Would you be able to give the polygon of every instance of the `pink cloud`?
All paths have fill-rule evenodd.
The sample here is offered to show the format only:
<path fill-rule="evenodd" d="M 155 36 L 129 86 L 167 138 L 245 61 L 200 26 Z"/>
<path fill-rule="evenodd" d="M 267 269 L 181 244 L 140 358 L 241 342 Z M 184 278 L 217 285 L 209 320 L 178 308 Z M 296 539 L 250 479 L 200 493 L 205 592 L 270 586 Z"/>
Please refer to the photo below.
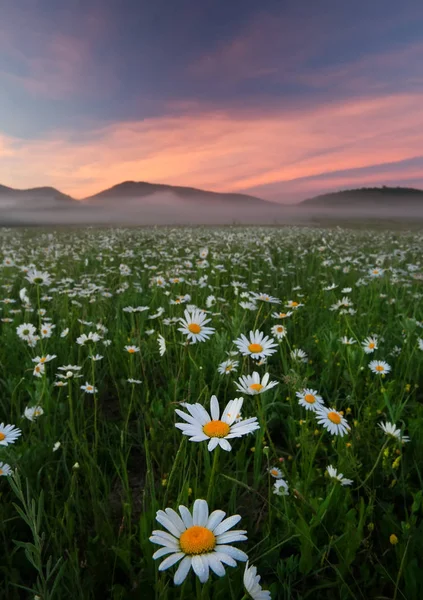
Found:
<path fill-rule="evenodd" d="M 280 185 L 282 199 L 290 201 L 284 190 L 302 189 L 309 184 L 296 182 L 297 179 L 404 160 L 419 156 L 423 147 L 423 92 L 391 96 L 349 100 L 326 106 L 319 106 L 297 113 L 275 109 L 267 113 L 247 111 L 198 111 L 190 115 L 160 117 L 131 122 L 121 122 L 85 131 L 82 139 L 75 141 L 75 135 L 62 130 L 43 140 L 26 141 L 0 135 L 0 183 L 16 187 L 29 187 L 37 185 L 52 185 L 76 197 L 83 197 L 127 179 L 193 186 L 216 191 L 245 191 L 269 184 Z M 359 185 L 367 183 L 368 174 L 354 181 Z M 317 180 L 314 184 L 317 191 L 326 184 Z M 342 176 L 338 180 L 340 184 L 349 179 Z M 384 182 L 390 180 L 388 175 L 383 175 Z M 278 198 L 273 190 L 271 198 Z"/>

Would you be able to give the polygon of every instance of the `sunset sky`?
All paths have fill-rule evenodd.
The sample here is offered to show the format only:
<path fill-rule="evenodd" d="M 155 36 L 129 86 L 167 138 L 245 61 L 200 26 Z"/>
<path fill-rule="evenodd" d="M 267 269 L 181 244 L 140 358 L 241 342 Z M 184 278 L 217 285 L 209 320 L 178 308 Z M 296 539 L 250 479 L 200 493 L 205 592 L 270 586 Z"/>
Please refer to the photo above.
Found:
<path fill-rule="evenodd" d="M 281 202 L 294 202 L 321 193 L 349 187 L 400 185 L 423 188 L 423 0 L 307 0 L 299 1 L 245 0 L 0 0 L 0 184 L 20 188 L 50 185 L 79 199 L 126 180 L 186 185 L 216 191 L 239 191 Z"/>

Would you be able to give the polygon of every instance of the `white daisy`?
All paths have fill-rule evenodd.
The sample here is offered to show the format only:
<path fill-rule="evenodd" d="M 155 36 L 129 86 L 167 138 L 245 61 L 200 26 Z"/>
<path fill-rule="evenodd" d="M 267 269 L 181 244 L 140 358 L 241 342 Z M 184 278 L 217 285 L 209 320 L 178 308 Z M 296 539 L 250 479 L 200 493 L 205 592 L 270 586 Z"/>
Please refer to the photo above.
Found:
<path fill-rule="evenodd" d="M 8 476 L 12 475 L 12 470 L 10 466 L 11 465 L 5 464 L 7 463 L 0 462 L 0 476 Z"/>
<path fill-rule="evenodd" d="M 349 338 L 346 336 L 342 336 L 344 337 L 339 338 L 339 340 L 342 344 L 347 345 L 352 345 L 356 343 L 356 340 L 353 338 Z"/>
<path fill-rule="evenodd" d="M 230 451 L 232 447 L 227 439 L 241 437 L 254 431 L 260 427 L 256 417 L 250 418 L 242 421 L 240 413 L 243 402 L 243 398 L 238 398 L 231 401 L 227 404 L 220 420 L 220 409 L 217 397 L 213 395 L 210 402 L 211 417 L 202 405 L 198 403 L 193 404 L 181 403 L 182 406 L 188 410 L 189 415 L 178 409 L 174 411 L 188 423 L 176 423 L 175 426 L 182 431 L 184 435 L 190 436 L 190 441 L 197 442 L 209 440 L 208 446 L 208 450 L 212 451 L 219 445 L 223 450 Z"/>
<path fill-rule="evenodd" d="M 257 569 L 254 565 L 249 566 L 248 560 L 247 562 L 243 577 L 243 583 L 246 591 L 253 600 L 271 600 L 271 596 L 270 591 L 263 590 L 260 584 L 261 577 L 257 573 Z"/>
<path fill-rule="evenodd" d="M 284 319 L 289 317 L 294 313 L 291 311 L 285 312 L 287 313 L 282 312 L 276 313 L 278 312 L 272 313 L 272 317 L 276 319 Z"/>
<path fill-rule="evenodd" d="M 305 305 L 296 301 L 290 300 L 289 300 L 285 306 L 288 308 L 291 308 L 296 309 L 302 306 L 304 306 Z"/>
<path fill-rule="evenodd" d="M 344 477 L 342 473 L 338 473 L 336 468 L 335 468 L 330 465 L 327 468 L 327 472 L 330 478 L 335 480 L 341 483 L 342 486 L 348 486 L 352 484 L 353 480 L 345 478 Z"/>
<path fill-rule="evenodd" d="M 253 375 L 241 376 L 236 384 L 237 390 L 241 392 L 249 395 L 253 395 L 260 394 L 272 388 L 278 384 L 278 382 L 274 381 L 269 382 L 269 373 L 264 374 L 261 379 L 258 372 L 253 372 Z"/>
<path fill-rule="evenodd" d="M 185 319 L 181 318 L 180 322 L 183 326 L 177 329 L 185 334 L 192 343 L 196 343 L 198 341 L 205 341 L 215 332 L 214 328 L 204 326 L 212 320 L 207 318 L 207 314 L 199 309 L 195 309 L 191 312 L 185 309 L 184 313 Z"/>
<path fill-rule="evenodd" d="M 33 372 L 33 375 L 37 377 L 41 377 L 44 374 L 45 370 L 45 364 L 43 363 L 37 363 L 39 364 L 35 365 Z"/>
<path fill-rule="evenodd" d="M 230 359 L 227 360 L 222 362 L 218 367 L 218 372 L 221 374 L 225 374 L 227 375 L 233 371 L 237 371 L 236 370 L 240 362 Z"/>
<path fill-rule="evenodd" d="M 315 412 L 319 406 L 324 404 L 322 397 L 318 393 L 318 392 L 312 389 L 306 388 L 296 393 L 296 395 L 299 400 L 299 404 L 308 410 Z"/>
<path fill-rule="evenodd" d="M 373 360 L 368 365 L 372 372 L 378 375 L 383 375 L 388 373 L 392 370 L 391 369 L 390 365 L 384 361 Z"/>
<path fill-rule="evenodd" d="M 395 424 L 388 422 L 384 422 L 386 423 L 378 423 L 379 427 L 383 430 L 386 435 L 394 438 L 406 443 L 410 441 L 410 437 L 402 435 L 401 430 L 397 428 Z"/>
<path fill-rule="evenodd" d="M 36 420 L 36 418 L 44 414 L 43 408 L 40 406 L 35 406 L 33 407 L 26 407 L 24 411 L 24 415 L 23 416 L 32 422 Z"/>
<path fill-rule="evenodd" d="M 87 393 L 93 394 L 97 392 L 98 391 L 96 387 L 86 382 L 85 385 L 81 385 L 80 388 L 82 390 L 86 392 Z"/>
<path fill-rule="evenodd" d="M 373 353 L 377 348 L 378 350 L 378 341 L 376 336 L 369 336 L 363 340 L 362 345 L 364 352 L 367 354 Z"/>
<path fill-rule="evenodd" d="M 209 580 L 210 569 L 220 577 L 225 576 L 225 569 L 223 565 L 236 566 L 236 561 L 245 561 L 249 558 L 244 552 L 228 544 L 247 540 L 246 531 L 242 530 L 228 531 L 241 520 L 241 515 L 236 515 L 224 519 L 226 513 L 221 510 L 215 510 L 209 516 L 209 508 L 206 500 L 198 499 L 194 502 L 192 514 L 184 505 L 179 506 L 180 517 L 177 512 L 170 508 L 157 511 L 156 520 L 169 531 L 154 530 L 150 538 L 151 542 L 163 547 L 154 553 L 153 559 L 161 558 L 166 555 L 170 555 L 159 564 L 159 571 L 163 571 L 169 568 L 181 560 L 174 576 L 174 585 L 181 585 L 192 568 L 202 584 Z"/>
<path fill-rule="evenodd" d="M 306 352 L 305 352 L 301 349 L 296 349 L 291 351 L 290 355 L 293 360 L 300 362 L 307 363 L 308 361 L 308 356 Z"/>
<path fill-rule="evenodd" d="M 166 352 L 166 342 L 164 337 L 160 334 L 158 334 L 158 340 L 159 350 L 160 356 L 163 356 Z"/>
<path fill-rule="evenodd" d="M 350 429 L 348 423 L 344 417 L 337 411 L 333 408 L 328 408 L 322 405 L 319 405 L 316 410 L 316 416 L 318 424 L 320 424 L 333 435 L 340 435 L 342 438 Z"/>
<path fill-rule="evenodd" d="M 233 342 L 238 348 L 242 355 L 249 355 L 254 359 L 264 358 L 271 355 L 277 351 L 277 345 L 271 337 L 265 336 L 263 332 L 258 330 L 249 332 L 249 339 L 243 334 Z"/>
<path fill-rule="evenodd" d="M 276 338 L 280 340 L 287 336 L 287 330 L 283 325 L 277 324 L 278 325 L 274 325 L 271 329 L 272 334 L 275 335 Z"/>
<path fill-rule="evenodd" d="M 21 436 L 21 430 L 17 428 L 13 425 L 4 425 L 4 423 L 0 423 L 0 446 L 7 446 L 14 443 L 17 438 Z"/>
<path fill-rule="evenodd" d="M 265 293 L 254 293 L 254 291 L 251 295 L 254 301 L 259 300 L 269 303 L 274 304 L 280 304 L 281 300 L 280 300 Z"/>
<path fill-rule="evenodd" d="M 282 472 L 279 468 L 275 467 L 273 467 L 268 470 L 268 471 L 270 475 L 276 479 L 281 479 L 283 476 Z"/>
<path fill-rule="evenodd" d="M 19 338 L 26 341 L 30 339 L 35 335 L 36 331 L 36 329 L 34 325 L 30 323 L 23 323 L 16 328 L 16 331 Z"/>
<path fill-rule="evenodd" d="M 289 494 L 289 487 L 287 483 L 284 479 L 280 478 L 275 481 L 273 488 L 273 493 L 279 496 L 288 496 Z"/>
<path fill-rule="evenodd" d="M 140 348 L 136 346 L 132 345 L 126 345 L 124 348 L 125 351 L 131 354 L 138 353 L 140 350 Z"/>
<path fill-rule="evenodd" d="M 31 283 L 38 285 L 50 285 L 51 281 L 51 279 L 50 275 L 46 272 L 39 271 L 35 269 L 31 269 L 27 274 L 25 278 Z"/>

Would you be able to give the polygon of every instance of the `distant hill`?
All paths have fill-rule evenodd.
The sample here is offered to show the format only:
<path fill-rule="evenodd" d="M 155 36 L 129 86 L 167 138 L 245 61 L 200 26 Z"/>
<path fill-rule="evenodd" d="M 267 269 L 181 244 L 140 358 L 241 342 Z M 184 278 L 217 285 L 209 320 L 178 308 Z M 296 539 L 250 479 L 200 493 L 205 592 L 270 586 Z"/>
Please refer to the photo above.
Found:
<path fill-rule="evenodd" d="M 222 193 L 207 191 L 195 188 L 143 182 L 126 181 L 89 197 L 85 198 L 84 202 L 97 204 L 104 201 L 120 199 L 139 199 L 148 197 L 158 193 L 170 193 L 185 201 L 191 201 L 195 203 L 204 201 L 216 203 L 222 202 L 243 205 L 267 206 L 271 203 L 257 197 L 243 194 L 233 193 Z"/>
<path fill-rule="evenodd" d="M 423 207 L 423 190 L 413 188 L 399 187 L 385 187 L 361 188 L 339 191 L 316 196 L 301 202 L 299 206 L 310 208 L 317 207 L 347 207 L 351 208 L 384 206 L 395 207 L 402 205 L 417 207 Z"/>
<path fill-rule="evenodd" d="M 67 195 L 52 187 L 38 187 L 24 190 L 11 188 L 0 184 L 0 205 L 5 205 L 5 203 L 24 204 L 34 201 L 59 205 L 62 204 L 70 205 L 78 202 L 68 195 Z"/>

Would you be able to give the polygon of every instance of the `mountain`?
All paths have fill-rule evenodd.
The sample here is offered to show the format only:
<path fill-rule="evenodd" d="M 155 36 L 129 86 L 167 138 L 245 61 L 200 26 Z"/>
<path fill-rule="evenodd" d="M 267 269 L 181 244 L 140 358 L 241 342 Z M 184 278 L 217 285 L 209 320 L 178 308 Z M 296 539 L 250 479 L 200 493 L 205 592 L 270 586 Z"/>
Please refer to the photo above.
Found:
<path fill-rule="evenodd" d="M 234 203 L 238 205 L 261 206 L 271 205 L 271 203 L 256 197 L 248 195 L 235 193 L 222 193 L 207 191 L 195 188 L 143 182 L 126 181 L 89 197 L 85 198 L 84 202 L 97 204 L 99 202 L 123 199 L 132 199 L 130 200 L 145 198 L 154 194 L 171 194 L 184 201 L 197 203 L 207 201 L 215 203 Z"/>
<path fill-rule="evenodd" d="M 400 208 L 404 206 L 410 207 L 423 208 L 423 190 L 413 188 L 399 187 L 388 187 L 384 186 L 379 188 L 361 188 L 334 192 L 321 195 L 310 198 L 303 201 L 299 204 L 300 207 L 315 208 L 323 208 L 327 207 L 340 208 L 375 208 L 379 207 Z"/>
<path fill-rule="evenodd" d="M 6 186 L 0 185 L 0 207 L 5 208 L 11 206 L 21 206 L 38 208 L 39 207 L 55 207 L 75 205 L 77 201 L 67 195 L 52 187 L 39 187 L 23 190 L 11 188 Z"/>

